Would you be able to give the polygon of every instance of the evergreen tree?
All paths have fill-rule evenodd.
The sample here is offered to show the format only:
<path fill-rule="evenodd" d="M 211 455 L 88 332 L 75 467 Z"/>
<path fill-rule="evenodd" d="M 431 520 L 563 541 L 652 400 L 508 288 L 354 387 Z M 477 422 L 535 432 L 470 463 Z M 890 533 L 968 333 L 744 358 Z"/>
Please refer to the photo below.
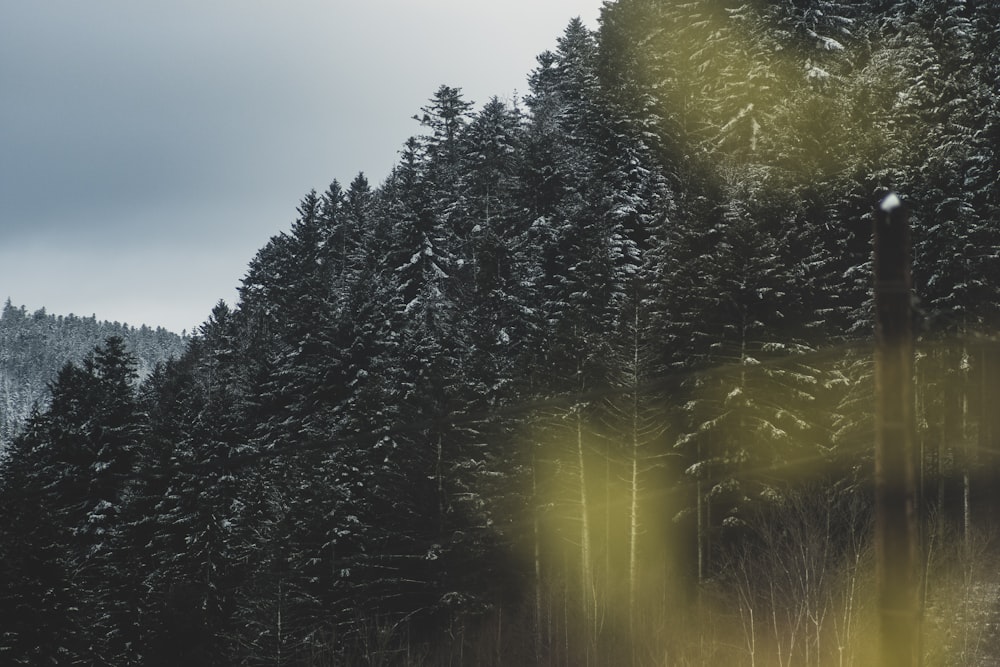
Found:
<path fill-rule="evenodd" d="M 67 547 L 71 537 L 68 528 L 62 521 L 55 481 L 46 474 L 50 469 L 53 453 L 45 432 L 45 417 L 35 412 L 23 434 L 13 443 L 10 457 L 3 467 L 0 487 L 0 551 L 7 573 L 0 585 L 0 618 L 4 626 L 0 634 L 0 652 L 11 665 L 31 665 L 79 660 L 83 654 L 87 629 L 82 621 L 79 594 L 67 556 Z"/>
<path fill-rule="evenodd" d="M 40 532 L 34 529 L 14 537 L 14 542 L 42 538 L 33 548 L 52 557 L 22 573 L 28 582 L 36 582 L 42 594 L 35 612 L 47 615 L 58 633 L 51 648 L 31 649 L 14 630 L 14 643 L 24 651 L 52 650 L 59 660 L 113 661 L 128 660 L 137 629 L 131 612 L 135 603 L 127 554 L 117 551 L 122 527 L 120 517 L 129 492 L 128 482 L 134 470 L 136 454 L 143 427 L 134 398 L 135 358 L 125 350 L 123 339 L 112 336 L 78 367 L 67 363 L 53 383 L 51 409 L 35 418 L 5 483 L 24 482 L 23 491 L 5 485 L 5 493 L 14 494 L 8 509 L 17 510 L 17 494 L 31 494 L 51 528 Z M 14 660 L 27 662 L 41 656 L 28 652 L 13 656 Z"/>

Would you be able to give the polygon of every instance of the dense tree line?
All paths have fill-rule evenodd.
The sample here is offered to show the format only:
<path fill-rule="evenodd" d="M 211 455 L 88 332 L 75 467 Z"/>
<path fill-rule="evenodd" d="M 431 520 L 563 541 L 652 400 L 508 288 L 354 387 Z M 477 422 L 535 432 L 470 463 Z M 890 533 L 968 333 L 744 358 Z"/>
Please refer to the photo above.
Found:
<path fill-rule="evenodd" d="M 968 566 L 995 474 L 1000 254 L 997 5 L 971 2 L 748 2 L 620 0 L 605 4 L 596 33 L 574 19 L 531 74 L 524 104 L 490 100 L 478 108 L 455 87 L 441 86 L 415 117 L 420 126 L 385 183 L 373 188 L 363 175 L 302 197 L 295 221 L 253 257 L 233 307 L 220 301 L 182 355 L 138 382 L 137 359 L 116 336 L 54 377 L 50 407 L 31 416 L 0 476 L 0 557 L 10 575 L 0 580 L 0 656 L 12 664 L 834 664 L 870 661 L 871 367 L 870 229 L 872 208 L 888 189 L 901 192 L 912 212 L 920 339 L 917 359 L 921 489 L 932 627 L 949 619 L 946 555 Z"/>
<path fill-rule="evenodd" d="M 33 409 L 45 409 L 48 396 L 48 385 L 55 377 L 61 366 L 68 362 L 81 362 L 88 353 L 110 336 L 119 336 L 125 339 L 128 349 L 136 355 L 137 369 L 141 377 L 147 376 L 157 364 L 182 354 L 186 344 L 184 337 L 161 328 L 135 327 L 116 322 L 97 321 L 96 317 L 60 316 L 48 314 L 43 308 L 30 313 L 24 306 L 15 307 L 8 298 L 0 314 L 0 453 L 12 440 L 16 432 L 27 420 Z"/>

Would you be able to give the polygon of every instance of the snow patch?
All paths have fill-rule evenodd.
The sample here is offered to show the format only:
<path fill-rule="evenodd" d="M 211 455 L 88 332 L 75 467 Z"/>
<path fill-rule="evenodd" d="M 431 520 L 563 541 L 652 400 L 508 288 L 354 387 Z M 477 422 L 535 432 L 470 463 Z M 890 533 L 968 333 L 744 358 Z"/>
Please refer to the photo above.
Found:
<path fill-rule="evenodd" d="M 707 463 L 703 461 L 700 461 L 688 467 L 684 472 L 687 475 L 694 477 L 700 476 Z"/>
<path fill-rule="evenodd" d="M 807 33 L 818 41 L 821 49 L 828 51 L 844 51 L 845 49 L 844 45 L 835 39 L 826 36 L 820 35 L 809 29 Z"/>
<path fill-rule="evenodd" d="M 829 72 L 807 61 L 805 67 L 807 80 L 817 82 L 826 82 L 831 76 Z"/>
<path fill-rule="evenodd" d="M 819 38 L 822 49 L 830 51 L 844 51 L 845 49 L 844 45 L 838 41 L 832 38 L 822 36 Z"/>
<path fill-rule="evenodd" d="M 896 193 L 891 192 L 880 202 L 880 209 L 885 212 L 890 214 L 903 205 Z"/>

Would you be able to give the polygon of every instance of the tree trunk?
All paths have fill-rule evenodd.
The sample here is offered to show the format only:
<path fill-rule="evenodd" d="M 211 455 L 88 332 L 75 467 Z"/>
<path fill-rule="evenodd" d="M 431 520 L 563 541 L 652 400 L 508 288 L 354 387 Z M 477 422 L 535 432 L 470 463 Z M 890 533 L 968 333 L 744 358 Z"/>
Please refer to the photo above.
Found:
<path fill-rule="evenodd" d="M 580 547 L 581 571 L 581 599 L 584 618 L 589 626 L 596 623 L 596 615 L 592 602 L 593 571 L 587 487 L 586 486 L 584 439 L 582 413 L 577 409 L 576 416 L 576 446 L 578 462 L 579 504 L 581 527 L 581 543 Z"/>
<path fill-rule="evenodd" d="M 542 607 L 542 595 L 541 564 L 539 518 L 540 506 L 537 489 L 537 474 L 535 454 L 533 450 L 531 463 L 533 518 L 533 541 L 534 575 L 535 616 L 534 639 L 535 661 L 540 665 L 541 657 Z"/>
<path fill-rule="evenodd" d="M 968 351 L 963 343 L 961 355 L 961 432 L 963 477 L 962 498 L 963 520 L 963 538 L 966 549 L 971 547 L 971 484 L 970 471 L 972 464 L 973 450 L 971 446 L 969 432 L 969 372 L 970 360 Z"/>
<path fill-rule="evenodd" d="M 634 307 L 633 330 L 632 387 L 631 424 L 631 461 L 629 529 L 629 584 L 628 611 L 629 635 L 633 644 L 636 639 L 636 601 L 638 586 L 637 546 L 639 525 L 638 514 L 640 442 L 639 431 L 639 368 L 640 364 L 639 353 L 639 310 L 638 299 Z"/>

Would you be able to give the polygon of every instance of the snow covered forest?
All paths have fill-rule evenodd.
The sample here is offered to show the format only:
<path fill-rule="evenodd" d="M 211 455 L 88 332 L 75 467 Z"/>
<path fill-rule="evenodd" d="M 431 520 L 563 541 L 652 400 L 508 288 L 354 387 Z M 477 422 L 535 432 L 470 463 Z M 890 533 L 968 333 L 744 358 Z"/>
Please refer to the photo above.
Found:
<path fill-rule="evenodd" d="M 182 353 L 186 344 L 185 338 L 162 328 L 134 327 L 122 323 L 99 321 L 95 317 L 59 316 L 49 314 L 42 308 L 30 313 L 24 306 L 15 307 L 8 297 L 0 314 L 0 458 L 17 431 L 27 420 L 34 409 L 45 409 L 48 398 L 48 386 L 62 366 L 68 362 L 81 363 L 94 348 L 108 337 L 117 336 L 124 339 L 127 349 L 135 355 L 136 370 L 140 379 L 148 376 L 156 365 Z"/>
<path fill-rule="evenodd" d="M 454 86 L 433 91 L 389 178 L 374 186 L 363 175 L 302 197 L 295 220 L 252 258 L 234 305 L 219 302 L 182 354 L 138 382 L 136 357 L 114 336 L 52 379 L 51 406 L 30 418 L 0 471 L 0 663 L 15 665 L 872 665 L 875 637 L 872 541 L 873 425 L 871 211 L 888 190 L 898 191 L 913 214 L 917 404 L 927 664 L 977 664 L 988 641 L 974 619 L 996 534 L 1000 409 L 1000 3 L 950 0 L 748 2 L 620 0 L 605 3 L 596 33 L 574 20 L 538 60 L 524 100 L 471 102 Z"/>

